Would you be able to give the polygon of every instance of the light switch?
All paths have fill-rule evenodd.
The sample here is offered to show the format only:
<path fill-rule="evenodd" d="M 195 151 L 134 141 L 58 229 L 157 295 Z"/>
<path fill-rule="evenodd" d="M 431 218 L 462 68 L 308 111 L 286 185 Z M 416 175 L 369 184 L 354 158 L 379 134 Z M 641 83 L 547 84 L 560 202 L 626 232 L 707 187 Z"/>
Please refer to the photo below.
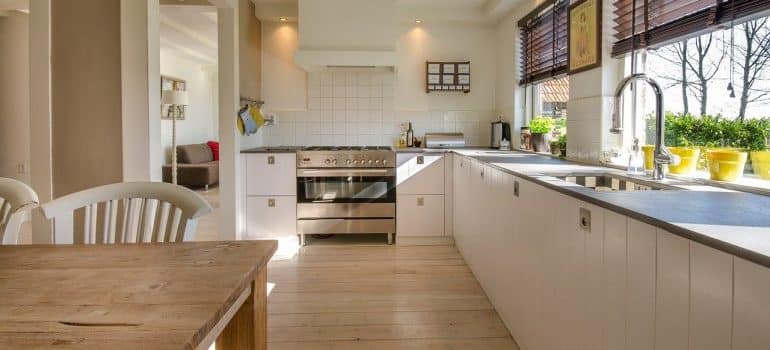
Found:
<path fill-rule="evenodd" d="M 417 206 L 424 206 L 424 198 L 422 197 L 418 197 L 417 200 Z"/>
<path fill-rule="evenodd" d="M 275 156 L 271 156 L 273 155 L 269 156 L 268 155 L 267 161 L 269 165 L 271 165 L 275 164 Z"/>
<path fill-rule="evenodd" d="M 275 199 L 271 198 L 269 198 L 268 201 L 268 207 L 273 208 L 271 207 L 275 207 L 276 201 L 275 203 Z"/>

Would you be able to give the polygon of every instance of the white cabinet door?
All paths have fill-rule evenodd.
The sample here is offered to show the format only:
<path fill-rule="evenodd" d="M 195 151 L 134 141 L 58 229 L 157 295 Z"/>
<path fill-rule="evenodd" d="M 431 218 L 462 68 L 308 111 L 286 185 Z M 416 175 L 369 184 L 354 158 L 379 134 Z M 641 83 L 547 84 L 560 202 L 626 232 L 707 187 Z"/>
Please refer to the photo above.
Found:
<path fill-rule="evenodd" d="M 397 199 L 397 235 L 401 237 L 406 236 L 442 236 L 444 233 L 444 195 L 414 195 L 398 194 Z"/>
<path fill-rule="evenodd" d="M 444 222 L 445 220 L 444 235 L 449 236 L 453 236 L 454 227 L 453 226 L 453 222 L 454 190 L 454 161 L 457 156 L 451 152 L 444 155 L 444 190 L 445 214 Z"/>
<path fill-rule="evenodd" d="M 249 239 L 296 239 L 296 197 L 292 196 L 253 196 L 247 198 L 247 226 Z"/>
<path fill-rule="evenodd" d="M 733 327 L 732 350 L 747 350 L 770 349 L 770 269 L 739 258 L 734 257 L 734 296 Z"/>
<path fill-rule="evenodd" d="M 732 306 L 733 256 L 695 242 L 690 242 L 691 289 L 690 304 L 690 331 L 689 350 L 722 350 L 731 348 L 732 324 Z"/>
<path fill-rule="evenodd" d="M 604 290 L 605 299 L 604 308 L 606 315 L 604 319 L 604 336 L 603 349 L 609 350 L 614 349 L 624 349 L 626 345 L 626 320 L 627 314 L 625 305 L 628 290 L 626 285 L 627 273 L 627 220 L 625 216 L 606 210 L 604 224 L 604 277 L 605 281 Z"/>
<path fill-rule="evenodd" d="M 653 350 L 655 335 L 655 294 L 656 272 L 656 228 L 647 224 L 629 218 L 627 234 L 627 285 L 626 309 L 627 315 L 626 332 L 626 350 Z"/>
<path fill-rule="evenodd" d="M 253 154 L 246 154 L 246 169 L 245 173 L 246 179 L 246 190 L 248 196 L 296 196 L 296 155 L 293 153 L 268 154 L 257 153 Z"/>
<path fill-rule="evenodd" d="M 421 153 L 419 154 L 398 154 L 404 163 L 399 162 L 397 173 L 398 194 L 444 194 L 444 179 L 445 175 L 444 162 L 444 155 L 435 153 Z"/>
<path fill-rule="evenodd" d="M 656 287 L 655 350 L 676 350 L 688 348 L 690 279 L 690 241 L 686 239 L 658 229 L 657 234 L 657 260 Z"/>

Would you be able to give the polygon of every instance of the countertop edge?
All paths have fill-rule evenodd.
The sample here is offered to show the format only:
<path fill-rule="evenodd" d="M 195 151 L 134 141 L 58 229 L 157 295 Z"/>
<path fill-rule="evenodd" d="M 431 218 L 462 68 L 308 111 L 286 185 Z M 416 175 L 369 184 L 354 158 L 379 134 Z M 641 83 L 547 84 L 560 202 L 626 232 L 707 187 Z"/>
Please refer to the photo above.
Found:
<path fill-rule="evenodd" d="M 760 253 L 741 247 L 723 241 L 674 224 L 622 207 L 606 202 L 598 198 L 588 196 L 578 191 L 571 190 L 565 187 L 555 185 L 538 177 L 522 173 L 479 159 L 475 156 L 458 153 L 456 150 L 451 150 L 451 153 L 470 158 L 476 161 L 504 172 L 566 195 L 571 197 L 632 218 L 664 230 L 673 234 L 748 261 L 770 268 L 770 257 Z"/>

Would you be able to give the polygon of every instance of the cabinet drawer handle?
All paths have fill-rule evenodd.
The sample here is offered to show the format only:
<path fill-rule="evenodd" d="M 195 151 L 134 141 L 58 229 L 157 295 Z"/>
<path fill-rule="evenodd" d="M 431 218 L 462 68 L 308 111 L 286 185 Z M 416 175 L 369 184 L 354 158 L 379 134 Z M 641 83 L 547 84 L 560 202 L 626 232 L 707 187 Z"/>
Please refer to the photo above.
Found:
<path fill-rule="evenodd" d="M 591 228 L 591 211 L 585 208 L 580 208 L 579 216 L 580 218 L 580 222 L 579 222 L 581 229 L 585 230 L 590 232 Z"/>
<path fill-rule="evenodd" d="M 422 197 L 418 197 L 417 200 L 417 206 L 424 206 L 424 198 Z"/>
<path fill-rule="evenodd" d="M 271 165 L 275 164 L 275 156 L 271 156 L 273 155 L 267 157 L 267 162 L 270 166 Z"/>
<path fill-rule="evenodd" d="M 519 183 L 520 182 L 516 181 L 514 183 L 514 195 L 515 197 L 519 197 Z"/>
<path fill-rule="evenodd" d="M 268 207 L 272 208 L 275 207 L 276 204 L 275 199 L 271 198 L 270 197 L 267 201 L 268 205 Z"/>
<path fill-rule="evenodd" d="M 484 178 L 484 170 L 482 169 L 480 173 L 481 178 Z"/>

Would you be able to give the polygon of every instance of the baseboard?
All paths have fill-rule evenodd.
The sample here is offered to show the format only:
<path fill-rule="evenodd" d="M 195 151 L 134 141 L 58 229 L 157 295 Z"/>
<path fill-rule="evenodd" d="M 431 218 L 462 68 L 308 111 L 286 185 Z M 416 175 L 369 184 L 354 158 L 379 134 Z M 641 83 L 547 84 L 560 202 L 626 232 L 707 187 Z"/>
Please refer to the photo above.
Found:
<path fill-rule="evenodd" d="M 400 237 L 396 234 L 396 244 L 404 246 L 419 246 L 442 245 L 453 245 L 455 244 L 454 240 L 452 236 L 426 237 L 415 237 L 411 236 L 405 237 Z"/>

